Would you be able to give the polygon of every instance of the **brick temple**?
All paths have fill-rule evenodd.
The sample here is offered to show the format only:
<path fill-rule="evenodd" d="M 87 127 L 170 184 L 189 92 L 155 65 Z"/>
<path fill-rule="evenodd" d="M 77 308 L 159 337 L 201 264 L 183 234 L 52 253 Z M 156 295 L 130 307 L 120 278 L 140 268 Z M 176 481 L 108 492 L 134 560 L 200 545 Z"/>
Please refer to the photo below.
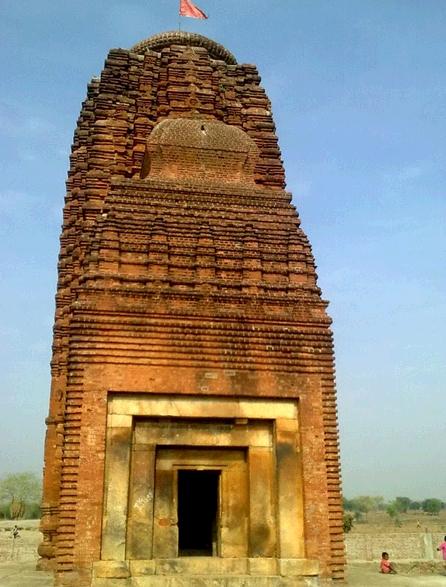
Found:
<path fill-rule="evenodd" d="M 281 586 L 315 585 L 343 578 L 344 558 L 332 334 L 324 300 L 317 285 L 313 255 L 288 192 L 269 101 L 254 65 L 240 65 L 226 48 L 198 34 L 171 32 L 151 37 L 128 50 L 111 49 L 101 75 L 91 81 L 74 136 L 63 219 L 53 347 L 51 400 L 47 426 L 40 568 L 54 568 L 57 585 L 83 587 Z"/>

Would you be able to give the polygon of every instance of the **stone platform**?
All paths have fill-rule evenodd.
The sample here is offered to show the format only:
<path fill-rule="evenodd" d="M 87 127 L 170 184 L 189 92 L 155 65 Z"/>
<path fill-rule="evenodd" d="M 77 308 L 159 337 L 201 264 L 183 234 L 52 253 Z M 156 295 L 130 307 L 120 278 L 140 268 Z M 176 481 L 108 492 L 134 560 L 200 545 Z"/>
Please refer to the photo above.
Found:
<path fill-rule="evenodd" d="M 94 564 L 92 587 L 233 587 L 310 587 L 319 585 L 319 561 L 304 559 L 284 559 L 266 558 L 226 559 L 214 557 L 182 557 L 173 559 L 155 559 L 144 561 L 99 561 Z"/>

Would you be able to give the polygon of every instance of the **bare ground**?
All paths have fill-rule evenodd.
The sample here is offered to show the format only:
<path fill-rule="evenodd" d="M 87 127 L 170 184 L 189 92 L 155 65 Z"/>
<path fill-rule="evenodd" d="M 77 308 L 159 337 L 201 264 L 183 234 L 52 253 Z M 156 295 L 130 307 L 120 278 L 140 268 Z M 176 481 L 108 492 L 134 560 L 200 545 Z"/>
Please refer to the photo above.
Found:
<path fill-rule="evenodd" d="M 383 575 L 379 573 L 377 564 L 368 564 L 354 563 L 347 566 L 347 579 L 349 587 L 380 587 L 385 585 L 391 587 L 446 587 L 446 574 L 440 575 L 412 575 L 407 574 Z"/>
<path fill-rule="evenodd" d="M 364 565 L 349 565 L 348 570 L 348 587 L 355 587 L 446 587 L 446 576 L 421 576 L 393 575 L 389 576 L 381 575 L 376 570 Z M 35 562 L 0 562 L 0 587 L 53 587 L 54 583 L 51 574 L 35 570 Z"/>
<path fill-rule="evenodd" d="M 11 562 L 0 562 L 0 587 L 53 587 L 54 583 L 52 575 L 53 574 L 34 570 L 36 564 L 34 561 L 18 562 L 15 561 Z"/>
<path fill-rule="evenodd" d="M 17 524 L 21 527 L 20 538 L 13 540 L 11 534 L 12 522 L 0 522 L 0 587 L 53 587 L 54 584 L 52 574 L 35 570 L 36 560 L 36 551 L 40 538 L 37 521 L 22 521 Z M 423 575 L 401 574 L 389 576 L 378 574 L 378 565 L 374 563 L 363 564 L 355 563 L 347 566 L 347 578 L 349 587 L 380 587 L 384 586 L 393 587 L 446 587 L 446 569 L 444 575 L 438 574 Z"/>
<path fill-rule="evenodd" d="M 362 534 L 367 533 L 376 534 L 389 532 L 396 533 L 419 532 L 433 533 L 437 532 L 446 533 L 446 509 L 444 509 L 437 515 L 432 515 L 419 511 L 418 512 L 412 511 L 400 515 L 397 522 L 391 519 L 385 511 L 370 512 L 364 516 L 361 522 L 355 522 L 354 526 L 352 530 L 352 534 L 358 533 Z"/>

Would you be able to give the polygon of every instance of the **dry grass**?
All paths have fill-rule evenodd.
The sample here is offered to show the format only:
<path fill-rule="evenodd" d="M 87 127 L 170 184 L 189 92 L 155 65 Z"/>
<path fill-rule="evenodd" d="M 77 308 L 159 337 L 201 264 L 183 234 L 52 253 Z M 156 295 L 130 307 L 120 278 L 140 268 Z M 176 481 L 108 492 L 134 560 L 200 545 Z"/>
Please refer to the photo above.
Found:
<path fill-rule="evenodd" d="M 390 532 L 426 532 L 430 533 L 443 532 L 446 536 L 446 510 L 442 510 L 439 515 L 431 515 L 420 512 L 410 512 L 400 515 L 400 525 L 396 524 L 389 516 L 386 512 L 369 512 L 361 522 L 355 522 L 354 526 L 350 533 L 372 533 L 376 534 Z"/>
<path fill-rule="evenodd" d="M 0 561 L 35 561 L 37 557 L 37 547 L 41 539 L 41 535 L 38 530 L 39 520 L 29 520 L 25 521 L 0 521 Z M 19 537 L 14 540 L 12 537 L 11 530 L 16 523 L 20 531 Z"/>

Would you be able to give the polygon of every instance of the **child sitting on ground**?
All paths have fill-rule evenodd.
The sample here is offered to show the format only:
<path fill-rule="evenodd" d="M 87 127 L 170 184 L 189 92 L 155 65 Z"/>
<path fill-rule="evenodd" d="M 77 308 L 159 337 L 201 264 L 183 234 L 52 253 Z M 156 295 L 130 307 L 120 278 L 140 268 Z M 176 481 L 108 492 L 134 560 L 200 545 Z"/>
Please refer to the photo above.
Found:
<path fill-rule="evenodd" d="M 389 559 L 389 555 L 386 551 L 382 553 L 382 558 L 380 562 L 380 572 L 386 574 L 396 574 L 397 572 L 394 567 L 393 563 L 391 563 Z"/>
<path fill-rule="evenodd" d="M 446 535 L 444 538 L 444 541 L 438 546 L 437 551 L 441 551 L 443 560 L 446 567 Z"/>

